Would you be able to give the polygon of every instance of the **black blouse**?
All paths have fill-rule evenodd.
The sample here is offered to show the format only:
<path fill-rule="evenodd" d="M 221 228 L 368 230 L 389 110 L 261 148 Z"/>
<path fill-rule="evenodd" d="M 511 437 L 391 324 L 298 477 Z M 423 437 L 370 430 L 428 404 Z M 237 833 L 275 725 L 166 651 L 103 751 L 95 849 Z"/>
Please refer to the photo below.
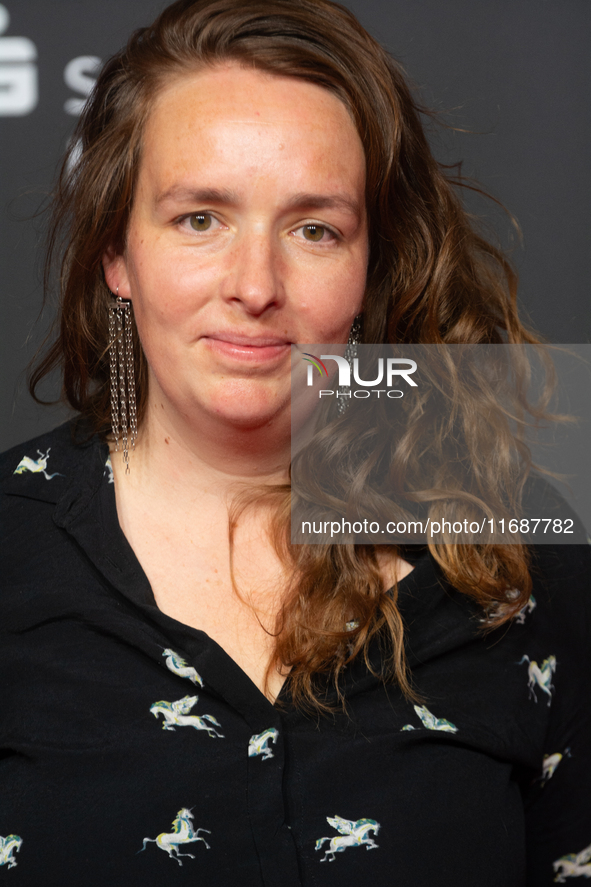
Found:
<path fill-rule="evenodd" d="M 7 885 L 165 887 L 183 884 L 286 887 L 298 885 L 400 887 L 536 887 L 591 878 L 591 595 L 588 545 L 534 548 L 533 597 L 514 623 L 482 636 L 480 608 L 448 585 L 427 553 L 418 557 L 414 571 L 401 582 L 399 604 L 407 629 L 407 651 L 420 704 L 407 703 L 395 686 L 382 684 L 360 661 L 347 668 L 343 685 L 347 707 L 328 716 L 308 716 L 292 706 L 288 680 L 273 706 L 218 644 L 202 633 L 158 611 L 149 583 L 118 525 L 108 450 L 97 438 L 75 446 L 66 425 L 2 456 L 2 579 L 0 643 L 0 877 Z M 371 660 L 379 670 L 381 652 L 375 647 Z"/>

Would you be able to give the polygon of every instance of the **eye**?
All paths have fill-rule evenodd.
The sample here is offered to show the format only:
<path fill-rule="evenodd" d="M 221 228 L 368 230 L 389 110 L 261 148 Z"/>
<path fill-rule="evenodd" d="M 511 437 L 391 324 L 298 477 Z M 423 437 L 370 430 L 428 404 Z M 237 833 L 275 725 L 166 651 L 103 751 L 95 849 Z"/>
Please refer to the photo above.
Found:
<path fill-rule="evenodd" d="M 175 220 L 175 223 L 183 230 L 188 233 L 207 234 L 211 235 L 227 228 L 217 217 L 213 212 L 203 210 L 187 214 Z"/>
<path fill-rule="evenodd" d="M 204 212 L 191 215 L 189 218 L 190 225 L 193 230 L 200 232 L 208 231 L 212 224 L 212 215 Z"/>
<path fill-rule="evenodd" d="M 303 226 L 302 230 L 304 238 L 310 241 L 317 242 L 321 241 L 323 238 L 326 230 L 323 226 L 315 225 L 307 225 Z"/>
<path fill-rule="evenodd" d="M 301 236 L 307 241 L 311 243 L 326 243 L 333 241 L 337 238 L 334 232 L 325 226 L 313 223 L 311 223 L 300 227 L 300 228 L 293 232 L 296 233 L 301 232 Z"/>

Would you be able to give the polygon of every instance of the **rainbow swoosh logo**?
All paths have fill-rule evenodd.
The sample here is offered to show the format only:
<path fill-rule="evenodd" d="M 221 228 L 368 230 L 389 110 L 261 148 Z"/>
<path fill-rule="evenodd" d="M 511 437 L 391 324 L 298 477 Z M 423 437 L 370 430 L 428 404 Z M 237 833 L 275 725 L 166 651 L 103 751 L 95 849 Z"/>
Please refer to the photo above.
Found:
<path fill-rule="evenodd" d="M 319 358 L 312 354 L 306 353 L 304 352 L 303 360 L 311 364 L 318 369 L 320 375 L 328 377 L 328 372 L 324 363 Z"/>

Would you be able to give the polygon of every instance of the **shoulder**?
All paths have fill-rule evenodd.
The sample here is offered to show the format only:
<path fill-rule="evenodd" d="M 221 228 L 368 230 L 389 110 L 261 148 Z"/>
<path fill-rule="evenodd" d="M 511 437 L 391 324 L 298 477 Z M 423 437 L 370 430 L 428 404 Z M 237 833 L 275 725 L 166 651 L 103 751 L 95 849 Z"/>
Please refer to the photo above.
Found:
<path fill-rule="evenodd" d="M 4 481 L 6 477 L 16 473 L 25 473 L 32 470 L 25 466 L 36 464 L 40 465 L 42 461 L 54 462 L 64 455 L 68 451 L 75 449 L 74 438 L 74 425 L 70 422 L 66 422 L 56 428 L 17 445 L 0 454 L 0 482 Z"/>
<path fill-rule="evenodd" d="M 540 606 L 540 615 L 545 613 L 548 629 L 554 634 L 561 633 L 571 641 L 576 637 L 580 638 L 587 648 L 591 629 L 591 546 L 587 544 L 538 545 L 531 546 L 530 574 L 532 578 L 534 599 Z"/>
<path fill-rule="evenodd" d="M 93 435 L 84 432 L 77 420 L 71 420 L 50 431 L 15 446 L 0 455 L 0 488 L 13 487 L 11 479 L 17 477 L 22 478 L 26 485 L 40 486 L 55 481 L 60 485 L 60 479 L 68 477 L 68 470 L 79 457 L 82 450 L 92 443 Z"/>
<path fill-rule="evenodd" d="M 44 512 L 53 513 L 53 508 L 48 510 L 48 504 L 55 505 L 64 493 L 66 480 L 75 461 L 77 451 L 72 432 L 72 426 L 69 422 L 14 447 L 0 454 L 0 513 L 2 517 L 2 542 L 10 544 L 15 532 L 19 534 L 25 532 L 30 535 L 36 522 L 35 516 Z"/>
<path fill-rule="evenodd" d="M 100 440 L 97 435 L 87 433 L 77 420 L 72 420 L 52 430 L 14 447 L 0 455 L 0 512 L 2 516 L 3 536 L 4 541 L 15 521 L 19 527 L 24 528 L 34 515 L 47 512 L 53 514 L 54 508 L 48 510 L 48 505 L 57 505 L 71 485 L 71 481 L 83 473 L 83 460 L 94 450 L 100 447 Z"/>
<path fill-rule="evenodd" d="M 591 548 L 588 531 L 574 509 L 554 485 L 542 477 L 533 474 L 527 482 L 524 498 L 524 511 L 529 520 L 530 532 L 529 536 L 531 561 L 530 570 L 534 586 L 542 600 L 546 600 L 551 619 L 560 623 L 565 619 L 574 633 L 589 631 L 591 619 Z"/>
<path fill-rule="evenodd" d="M 74 561 L 67 561 L 72 544 L 57 521 L 58 511 L 79 500 L 90 484 L 99 485 L 104 478 L 107 449 L 96 435 L 84 435 L 76 421 L 66 423 L 55 429 L 14 447 L 0 455 L 0 571 L 2 578 L 2 610 L 4 618 L 8 608 L 33 594 L 33 598 L 54 586 L 56 579 L 73 570 Z"/>
<path fill-rule="evenodd" d="M 566 485 L 561 484 L 560 488 L 551 480 L 535 472 L 531 472 L 525 484 L 523 494 L 523 512 L 530 519 L 536 518 L 536 511 L 540 512 L 540 517 L 545 516 L 549 517 L 562 511 L 567 515 L 576 519 L 577 527 L 583 527 L 582 522 L 576 513 L 572 495 Z M 557 480 L 556 484 L 561 483 Z"/>
<path fill-rule="evenodd" d="M 523 494 L 523 514 L 527 527 L 526 534 L 530 543 L 534 545 L 538 543 L 545 545 L 555 543 L 569 547 L 574 544 L 589 544 L 591 527 L 586 527 L 577 512 L 576 507 L 568 488 L 563 487 L 564 494 L 550 481 L 540 475 L 533 473 L 528 477 Z"/>

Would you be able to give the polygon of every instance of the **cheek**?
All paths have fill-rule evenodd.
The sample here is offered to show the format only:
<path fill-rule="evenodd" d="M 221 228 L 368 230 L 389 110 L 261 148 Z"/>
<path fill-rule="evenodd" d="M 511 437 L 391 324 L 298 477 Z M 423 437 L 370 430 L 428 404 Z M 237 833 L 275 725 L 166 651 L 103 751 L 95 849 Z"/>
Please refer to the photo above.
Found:
<path fill-rule="evenodd" d="M 198 269 L 187 267 L 169 255 L 160 256 L 155 252 L 151 255 L 143 255 L 132 265 L 131 285 L 133 302 L 140 335 L 143 327 L 148 335 L 151 329 L 181 327 L 199 308 L 203 301 L 208 288 L 203 274 Z"/>
<path fill-rule="evenodd" d="M 324 279 L 316 278 L 313 288 L 309 289 L 301 305 L 302 312 L 310 326 L 310 331 L 314 333 L 314 338 L 310 340 L 318 343 L 346 341 L 354 319 L 361 311 L 365 292 L 366 276 L 366 269 L 363 262 L 356 262 L 336 273 L 331 274 Z"/>

